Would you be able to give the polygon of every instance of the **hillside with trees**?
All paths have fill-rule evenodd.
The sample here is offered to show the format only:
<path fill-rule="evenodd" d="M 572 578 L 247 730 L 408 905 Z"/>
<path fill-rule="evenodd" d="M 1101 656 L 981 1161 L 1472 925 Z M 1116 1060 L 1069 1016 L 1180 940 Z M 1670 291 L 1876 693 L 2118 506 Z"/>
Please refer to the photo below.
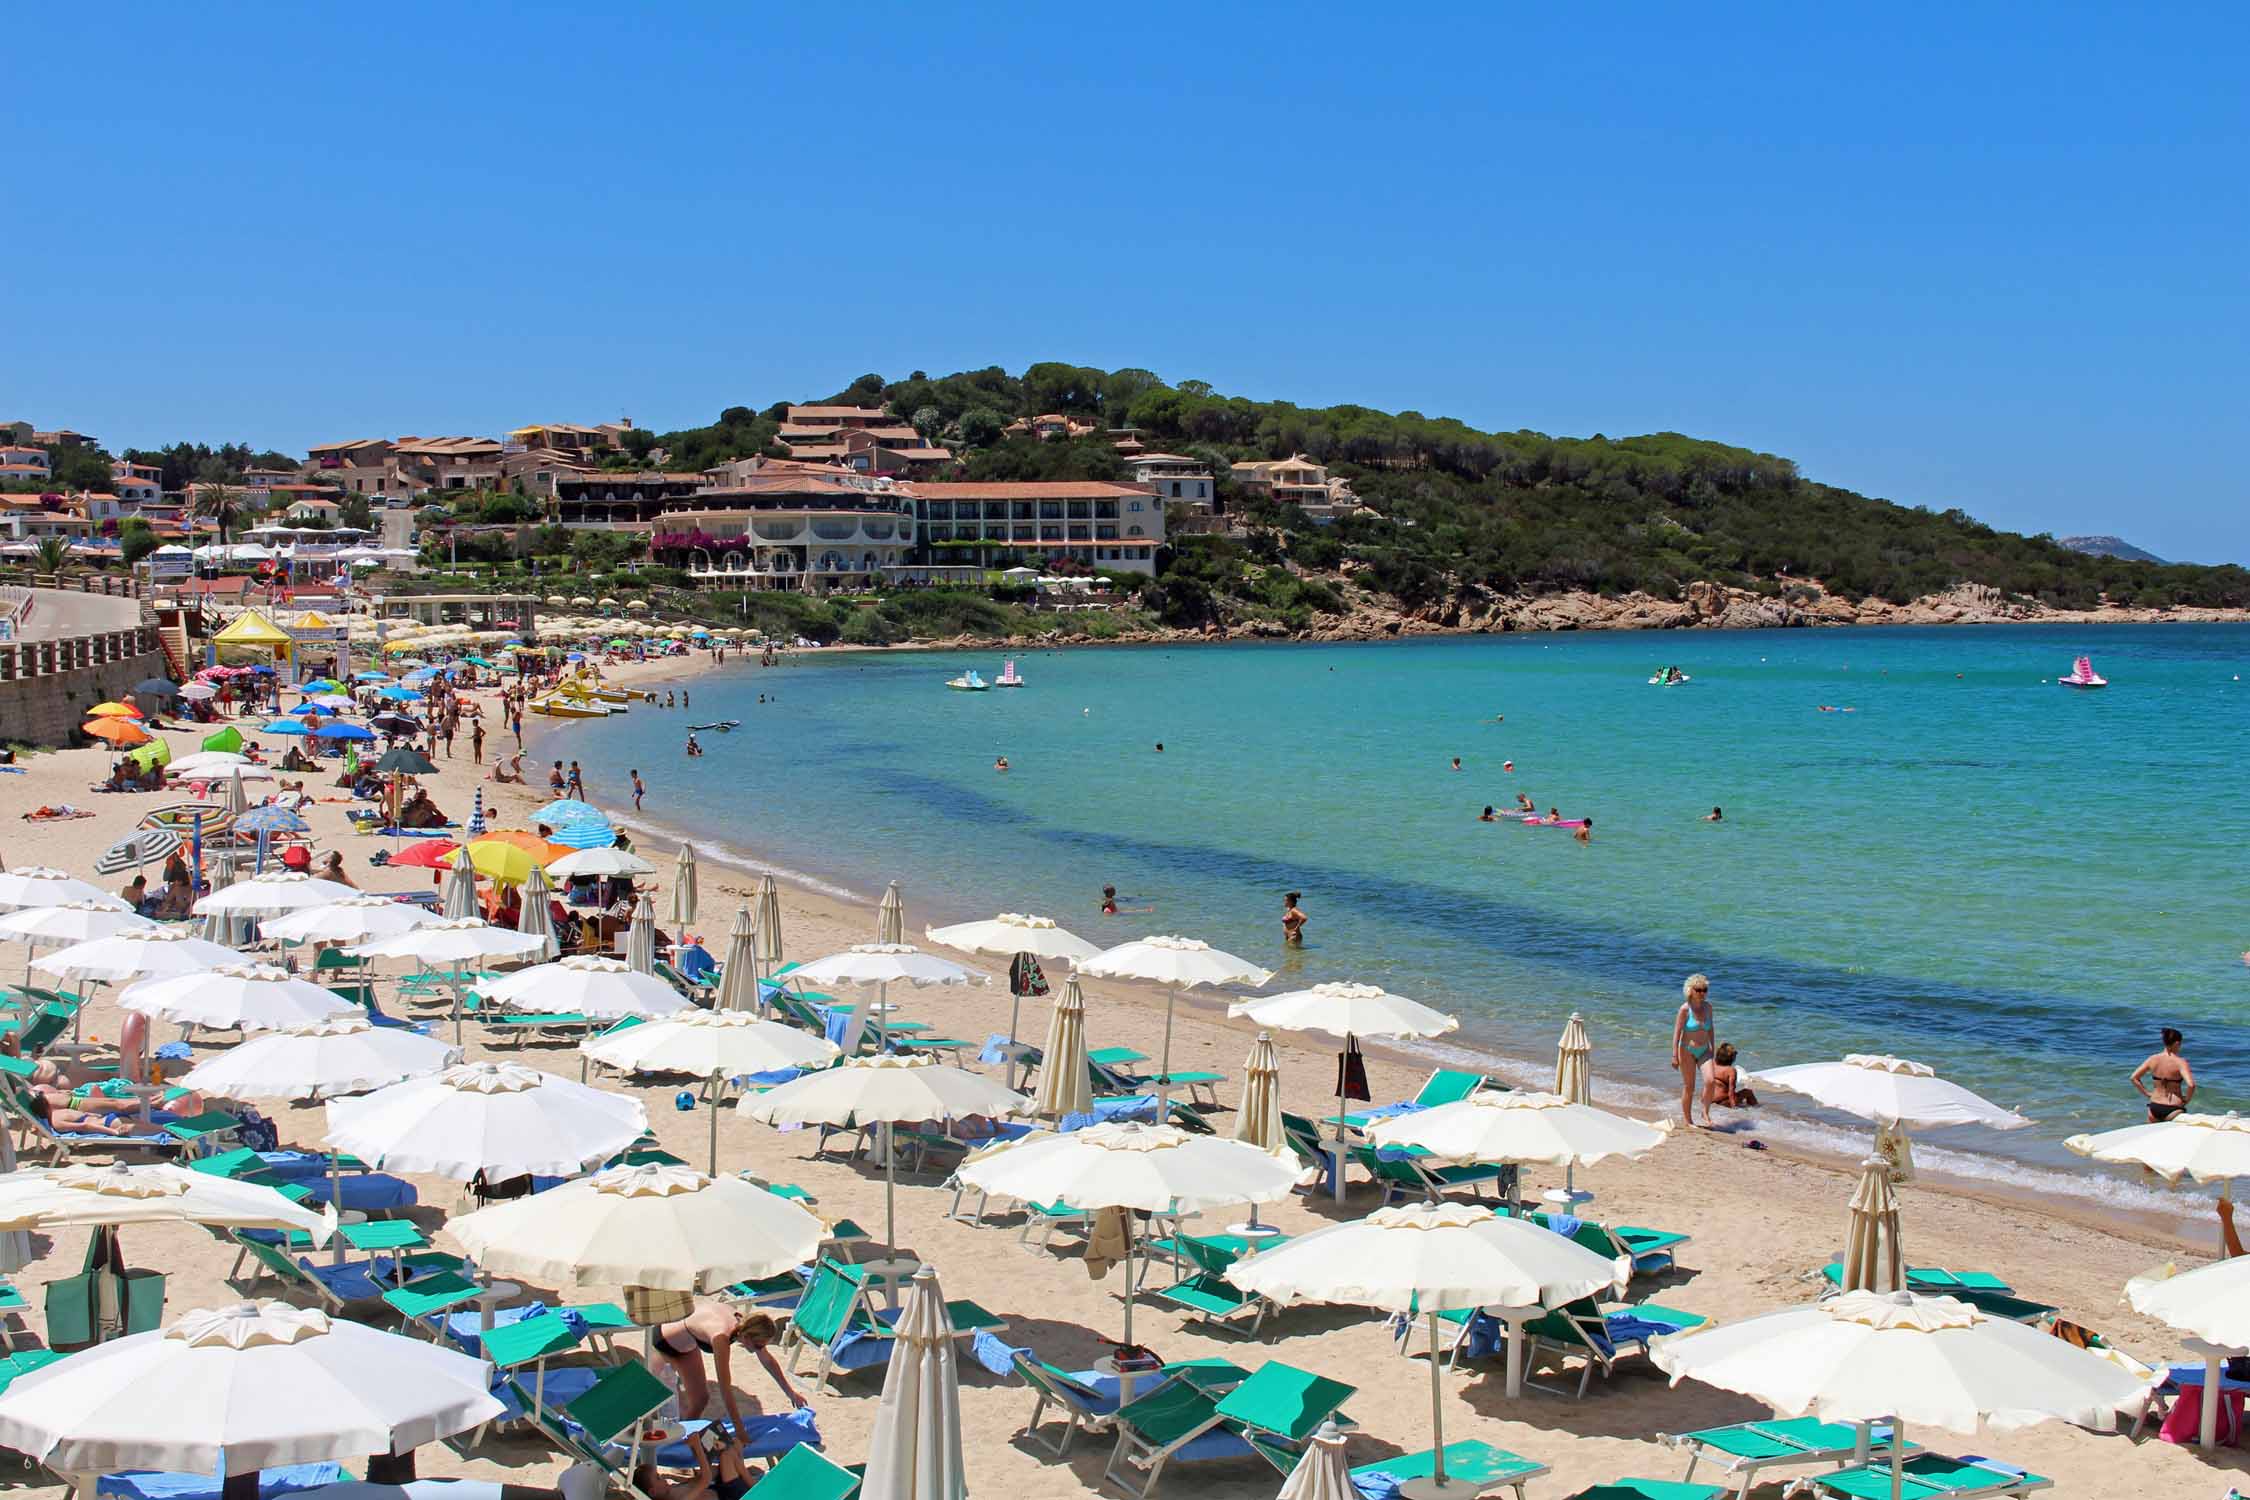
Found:
<path fill-rule="evenodd" d="M 1481 431 L 1455 419 L 1351 405 L 1315 408 L 1220 394 L 1198 380 L 1169 384 L 1150 371 L 1037 363 L 1015 376 L 999 368 L 890 381 L 872 374 L 810 402 L 882 406 L 960 454 L 966 478 L 1118 478 L 1124 471 L 1106 438 L 1044 443 L 1002 435 L 1013 419 L 1055 411 L 1135 432 L 1147 448 L 1203 456 L 1220 478 L 1220 500 L 1250 525 L 1247 538 L 1179 537 L 1156 603 L 1173 624 L 1226 618 L 1232 605 L 1268 605 L 1296 621 L 1333 603 L 1338 574 L 1411 612 L 1474 598 L 1583 592 L 1674 600 L 1700 582 L 1777 597 L 1813 581 L 1835 598 L 1906 603 L 1974 583 L 2052 609 L 2250 606 L 2250 572 L 2238 566 L 2173 565 L 2075 552 L 2052 539 L 1997 531 L 1960 510 L 1898 504 L 1807 479 L 1790 459 L 1674 433 L 1617 438 Z M 1237 494 L 1226 478 L 1230 462 L 1302 453 L 1349 480 L 1368 511 L 1327 525 Z M 785 406 L 730 408 L 714 426 L 657 435 L 676 467 L 693 467 L 770 449 Z"/>

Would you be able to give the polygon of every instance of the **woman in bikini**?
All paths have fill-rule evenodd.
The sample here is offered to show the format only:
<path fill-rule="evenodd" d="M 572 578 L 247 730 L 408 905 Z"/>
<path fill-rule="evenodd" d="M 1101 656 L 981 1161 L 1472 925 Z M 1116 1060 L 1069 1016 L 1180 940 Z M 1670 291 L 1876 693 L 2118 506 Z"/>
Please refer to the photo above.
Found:
<path fill-rule="evenodd" d="M 1292 891 L 1285 894 L 1285 908 L 1282 920 L 1285 947 L 1303 947 L 1303 931 L 1308 919 L 1298 905 L 1302 893 Z"/>
<path fill-rule="evenodd" d="M 2181 1050 L 2184 1038 L 2176 1028 L 2166 1027 L 2161 1030 L 2161 1050 L 2145 1059 L 2131 1076 L 2130 1082 L 2147 1100 L 2147 1112 L 2150 1123 L 2163 1123 L 2182 1113 L 2192 1099 L 2196 1086 L 2191 1067 Z"/>
<path fill-rule="evenodd" d="M 1702 973 L 1690 975 L 1683 985 L 1683 1001 L 1677 1012 L 1672 1039 L 1672 1063 L 1681 1078 L 1680 1108 L 1683 1125 L 1693 1128 L 1692 1110 L 1699 1071 L 1704 1061 L 1712 1055 L 1715 1023 L 1713 1008 L 1708 997 L 1709 981 Z"/>
<path fill-rule="evenodd" d="M 659 1325 L 652 1345 L 653 1353 L 670 1365 L 679 1378 L 679 1407 L 682 1420 L 696 1420 L 710 1408 L 713 1381 L 706 1371 L 704 1355 L 711 1355 L 715 1363 L 717 1393 L 736 1434 L 742 1432 L 742 1417 L 731 1376 L 731 1353 L 737 1346 L 756 1355 L 793 1407 L 805 1405 L 769 1347 L 778 1332 L 774 1319 L 762 1313 L 715 1302 L 698 1304 L 685 1319 Z"/>

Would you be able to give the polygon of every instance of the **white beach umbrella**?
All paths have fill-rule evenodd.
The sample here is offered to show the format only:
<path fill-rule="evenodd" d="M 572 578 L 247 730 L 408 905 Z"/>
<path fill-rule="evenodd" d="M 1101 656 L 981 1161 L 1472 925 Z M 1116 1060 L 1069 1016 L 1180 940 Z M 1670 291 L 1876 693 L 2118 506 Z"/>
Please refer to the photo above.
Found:
<path fill-rule="evenodd" d="M 517 929 L 522 934 L 541 939 L 543 945 L 531 955 L 539 960 L 553 959 L 561 951 L 555 932 L 551 907 L 552 892 L 544 870 L 534 863 L 522 888 Z"/>
<path fill-rule="evenodd" d="M 1635 1161 L 1667 1140 L 1671 1131 L 1669 1121 L 1652 1124 L 1566 1101 L 1553 1093 L 1482 1090 L 1462 1100 L 1372 1123 L 1367 1132 L 1379 1147 L 1420 1147 L 1441 1160 L 1456 1162 L 1507 1162 L 1563 1167 L 1595 1164 L 1616 1156 Z"/>
<path fill-rule="evenodd" d="M 560 879 L 574 879 L 584 877 L 612 878 L 621 876 L 634 877 L 655 874 L 656 866 L 628 850 L 610 848 L 576 849 L 545 866 L 549 874 Z"/>
<path fill-rule="evenodd" d="M 903 943 L 878 942 L 858 945 L 796 967 L 789 977 L 817 987 L 873 987 L 877 989 L 873 1027 L 879 1038 L 887 1039 L 888 986 L 896 982 L 919 988 L 934 985 L 982 985 L 988 983 L 987 975 Z"/>
<path fill-rule="evenodd" d="M 236 962 L 204 970 L 140 980 L 124 988 L 117 997 L 120 1008 L 188 1027 L 253 1031 L 275 1030 L 361 1013 L 357 1006 L 324 987 L 293 976 L 277 965 Z"/>
<path fill-rule="evenodd" d="M 1340 1038 L 1348 1053 L 1360 1038 L 1427 1039 L 1457 1030 L 1457 1018 L 1374 985 L 1339 980 L 1271 996 L 1250 997 L 1230 1004 L 1229 1017 L 1247 1017 L 1262 1026 L 1282 1030 L 1317 1031 Z M 1344 1198 L 1345 1069 L 1338 1067 L 1337 1119 L 1332 1192 L 1338 1202 Z"/>
<path fill-rule="evenodd" d="M 668 910 L 669 920 L 676 929 L 684 929 L 695 922 L 698 903 L 698 885 L 696 856 L 692 844 L 684 843 L 678 848 Z"/>
<path fill-rule="evenodd" d="M 86 942 L 124 932 L 158 931 L 158 924 L 130 910 L 106 903 L 74 901 L 45 906 L 23 908 L 0 916 L 0 939 L 44 946 L 57 946 Z"/>
<path fill-rule="evenodd" d="M 1506 1392 L 1511 1398 L 1522 1395 L 1525 1320 L 1596 1294 L 1622 1295 L 1632 1270 L 1629 1258 L 1608 1259 L 1527 1220 L 1502 1217 L 1486 1206 L 1442 1202 L 1380 1209 L 1362 1219 L 1316 1230 L 1229 1266 L 1227 1280 L 1278 1303 L 1329 1302 L 1365 1306 L 1429 1320 L 1434 1448 L 1444 1449 L 1439 1379 L 1443 1362 L 1438 1313 L 1489 1308 L 1510 1323 Z"/>
<path fill-rule="evenodd" d="M 203 939 L 180 927 L 160 927 L 152 931 L 134 929 L 66 947 L 32 962 L 31 969 L 65 982 L 105 981 L 120 982 L 139 977 L 172 976 L 243 963 L 243 955 L 231 948 Z"/>
<path fill-rule="evenodd" d="M 2139 1124 L 2105 1132 L 2073 1136 L 2063 1143 L 2072 1152 L 2104 1163 L 2143 1167 L 2175 1185 L 2184 1177 L 2198 1182 L 2226 1181 L 2250 1175 L 2250 1119 L 2231 1113 L 2223 1115 L 2184 1113 L 2160 1123 Z"/>
<path fill-rule="evenodd" d="M 444 918 L 459 921 L 479 918 L 480 912 L 476 891 L 476 874 L 472 860 L 455 857 L 444 879 L 441 889 L 440 908 Z"/>
<path fill-rule="evenodd" d="M 1555 1094 L 1574 1104 L 1591 1106 L 1591 1043 L 1582 1015 L 1573 1011 L 1558 1045 Z"/>
<path fill-rule="evenodd" d="M 426 927 L 441 919 L 424 908 L 379 895 L 356 895 L 349 898 L 296 910 L 262 923 L 262 936 L 290 942 L 360 943 Z"/>
<path fill-rule="evenodd" d="M 752 1013 L 762 1010 L 758 988 L 759 977 L 754 947 L 754 925 L 749 906 L 745 904 L 738 906 L 731 924 L 721 967 L 718 990 L 713 999 L 713 1009 L 723 1012 Z"/>
<path fill-rule="evenodd" d="M 465 966 L 489 959 L 523 958 L 539 950 L 538 939 L 508 928 L 497 927 L 473 917 L 449 918 L 345 950 L 349 955 L 364 958 L 413 958 L 430 968 L 443 967 L 454 973 L 454 1026 L 457 1044 L 462 1041 L 461 976 Z"/>
<path fill-rule="evenodd" d="M 131 909 L 122 900 L 94 885 L 52 867 L 22 866 L 0 873 L 0 911 L 56 905 L 72 902 L 89 902 L 127 910 Z"/>
<path fill-rule="evenodd" d="M 63 1473 L 88 1474 L 143 1469 L 254 1478 L 260 1468 L 410 1450 L 488 1422 L 505 1410 L 488 1390 L 491 1366 L 442 1347 L 274 1301 L 187 1312 L 163 1330 L 131 1335 L 20 1377 L 0 1397 L 0 1443 Z"/>
<path fill-rule="evenodd" d="M 761 875 L 754 916 L 758 951 L 764 967 L 769 971 L 783 962 L 783 940 L 781 928 L 781 916 L 777 885 L 772 874 Z"/>
<path fill-rule="evenodd" d="M 619 1284 L 698 1293 L 711 1292 L 746 1279 L 771 1276 L 814 1260 L 825 1231 L 820 1220 L 795 1204 L 741 1178 L 707 1176 L 677 1165 L 616 1166 L 526 1198 L 495 1204 L 449 1221 L 447 1228 L 483 1271 L 530 1278 L 543 1285 Z"/>
<path fill-rule="evenodd" d="M 723 1079 L 783 1069 L 827 1067 L 841 1052 L 823 1037 L 758 1018 L 752 1011 L 686 1009 L 675 1016 L 615 1030 L 581 1042 L 581 1051 L 594 1060 L 627 1072 L 667 1072 L 692 1074 L 708 1080 L 710 1170 L 716 1174 L 718 1116 Z"/>
<path fill-rule="evenodd" d="M 0 1175 L 0 1230 L 49 1232 L 70 1228 L 106 1228 L 145 1223 L 195 1223 L 218 1227 L 305 1231 L 317 1244 L 326 1242 L 336 1225 L 334 1210 L 319 1213 L 297 1204 L 270 1186 L 229 1179 L 172 1165 L 113 1163 L 18 1171 Z"/>
<path fill-rule="evenodd" d="M 629 967 L 643 974 L 653 974 L 655 954 L 655 933 L 653 904 L 648 894 L 642 893 L 635 904 L 626 934 L 625 961 Z"/>
<path fill-rule="evenodd" d="M 1044 1203 L 1060 1202 L 1086 1212 L 1115 1208 L 1158 1214 L 1193 1215 L 1221 1208 L 1279 1201 L 1295 1188 L 1296 1170 L 1271 1154 L 1237 1140 L 1191 1134 L 1175 1126 L 1112 1122 L 1061 1134 L 1037 1134 L 972 1157 L 957 1170 L 956 1177 L 972 1189 L 1006 1199 Z M 1124 1343 L 1131 1345 L 1137 1235 L 1129 1240 L 1125 1284 Z"/>
<path fill-rule="evenodd" d="M 1200 940 L 1170 935 L 1154 935 L 1109 949 L 1078 965 L 1078 971 L 1091 977 L 1152 982 L 1166 986 L 1165 1028 L 1157 1087 L 1159 1119 L 1167 1114 L 1171 1082 L 1171 1051 L 1177 995 L 1180 990 L 1223 985 L 1261 986 L 1273 977 L 1272 972 L 1217 949 Z"/>
<path fill-rule="evenodd" d="M 1840 1269 L 1842 1290 L 1891 1292 L 1905 1289 L 1900 1211 L 1887 1160 L 1872 1156 L 1864 1162 L 1861 1176 L 1850 1201 L 1850 1223 L 1847 1242 Z"/>
<path fill-rule="evenodd" d="M 967 1500 L 954 1330 L 934 1268 L 925 1265 L 913 1278 L 893 1326 L 894 1335 L 879 1406 L 868 1446 L 868 1461 L 860 1491 L 863 1500 Z"/>
<path fill-rule="evenodd" d="M 629 1017 L 648 1019 L 674 1016 L 692 1007 L 670 984 L 650 974 L 637 972 L 621 961 L 592 955 L 577 955 L 519 970 L 480 987 L 480 994 L 515 1009 L 535 1013 L 580 1013 L 593 1020 L 613 1021 Z"/>
<path fill-rule="evenodd" d="M 2237 1257 L 2178 1272 L 2169 1264 L 2130 1280 L 2126 1286 L 2126 1300 L 2136 1312 L 2158 1319 L 2199 1341 L 2205 1365 L 2200 1443 L 2206 1450 L 2215 1444 L 2222 1386 L 2222 1364 L 2226 1351 L 2250 1347 L 2250 1258 Z"/>
<path fill-rule="evenodd" d="M 491 1181 L 526 1175 L 571 1176 L 631 1145 L 648 1126 L 641 1103 L 515 1064 L 464 1063 L 431 1077 L 396 1084 L 371 1094 L 328 1102 L 328 1143 L 380 1168 L 429 1173 L 464 1182 L 482 1172 Z"/>
<path fill-rule="evenodd" d="M 806 1075 L 761 1094 L 746 1095 L 737 1103 L 738 1112 L 767 1125 L 825 1125 L 851 1128 L 881 1122 L 886 1180 L 886 1245 L 896 1251 L 895 1204 L 896 1155 L 890 1126 L 899 1121 L 1007 1116 L 1024 1108 L 1024 1097 L 974 1072 L 938 1063 L 928 1056 L 881 1055 L 847 1058 L 834 1067 Z"/>
<path fill-rule="evenodd" d="M 231 1100 L 285 1099 L 308 1100 L 367 1091 L 439 1072 L 461 1060 L 460 1049 L 404 1027 L 377 1027 L 362 1015 L 344 1014 L 328 1020 L 268 1032 L 198 1063 L 180 1082 L 185 1088 Z"/>
<path fill-rule="evenodd" d="M 1085 1030 L 1085 1002 L 1078 975 L 1071 974 L 1052 1005 L 1036 1090 L 1026 1112 L 1050 1120 L 1090 1110 L 1092 1093 Z"/>
<path fill-rule="evenodd" d="M 1911 1180 L 1912 1169 L 1907 1133 L 1910 1129 L 1973 1125 L 2002 1130 L 2021 1128 L 2031 1121 L 1941 1077 L 1927 1065 L 1890 1055 L 1850 1054 L 1839 1061 L 1796 1065 L 1744 1074 L 1746 1081 L 1808 1097 L 1820 1104 L 1869 1120 L 1878 1126 L 1876 1151 L 1893 1159 L 1895 1180 Z"/>
<path fill-rule="evenodd" d="M 1062 928 L 1050 917 L 1002 911 L 992 918 L 925 930 L 929 941 L 960 951 L 1009 958 L 1027 953 L 1039 959 L 1069 961 L 1073 966 L 1099 954 L 1099 946 Z M 1021 996 L 1011 988 L 1009 1040 L 1012 1069 L 1019 1036 Z"/>
<path fill-rule="evenodd" d="M 171 762 L 166 768 L 168 775 L 176 779 L 276 779 L 271 767 L 258 764 L 239 754 L 220 751 L 202 751 L 183 756 Z"/>
<path fill-rule="evenodd" d="M 1786 1418 L 1809 1414 L 1833 1422 L 1892 1422 L 1892 1495 L 1900 1497 L 1907 1422 L 1973 1434 L 1981 1422 L 2005 1431 L 2057 1419 L 2098 1431 L 2112 1429 L 2121 1410 L 2140 1408 L 2159 1379 L 2028 1326 L 1984 1314 L 1955 1298 L 1859 1291 L 1800 1306 L 1659 1338 L 1650 1345 L 1650 1360 L 1674 1380 L 1691 1379 L 1761 1401 Z"/>
<path fill-rule="evenodd" d="M 308 908 L 358 898 L 362 893 L 348 885 L 290 871 L 267 871 L 236 882 L 200 899 L 192 909 L 197 916 L 225 915 L 256 918 L 276 916 Z"/>

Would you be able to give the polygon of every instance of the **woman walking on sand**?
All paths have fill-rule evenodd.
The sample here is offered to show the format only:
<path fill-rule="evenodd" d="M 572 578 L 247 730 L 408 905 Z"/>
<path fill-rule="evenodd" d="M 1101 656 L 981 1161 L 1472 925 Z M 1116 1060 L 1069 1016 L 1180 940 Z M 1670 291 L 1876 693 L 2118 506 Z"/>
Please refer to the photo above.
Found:
<path fill-rule="evenodd" d="M 1692 1129 L 1694 1123 L 1691 1112 L 1702 1062 L 1712 1055 L 1715 1036 L 1714 1010 L 1708 997 L 1709 981 L 1702 973 L 1690 975 L 1683 985 L 1683 1001 L 1677 1012 L 1672 1037 L 1672 1064 L 1680 1076 L 1682 1089 L 1680 1107 L 1682 1123 Z"/>

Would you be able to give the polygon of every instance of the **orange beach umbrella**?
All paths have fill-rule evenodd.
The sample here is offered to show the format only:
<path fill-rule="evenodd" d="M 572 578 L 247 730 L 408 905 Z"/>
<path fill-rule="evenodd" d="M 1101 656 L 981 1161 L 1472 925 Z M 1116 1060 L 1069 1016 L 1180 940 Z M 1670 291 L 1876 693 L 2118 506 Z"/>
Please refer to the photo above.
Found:
<path fill-rule="evenodd" d="M 150 743 L 154 737 L 127 718 L 101 718 L 90 720 L 82 726 L 84 732 L 119 749 L 133 748 Z"/>

